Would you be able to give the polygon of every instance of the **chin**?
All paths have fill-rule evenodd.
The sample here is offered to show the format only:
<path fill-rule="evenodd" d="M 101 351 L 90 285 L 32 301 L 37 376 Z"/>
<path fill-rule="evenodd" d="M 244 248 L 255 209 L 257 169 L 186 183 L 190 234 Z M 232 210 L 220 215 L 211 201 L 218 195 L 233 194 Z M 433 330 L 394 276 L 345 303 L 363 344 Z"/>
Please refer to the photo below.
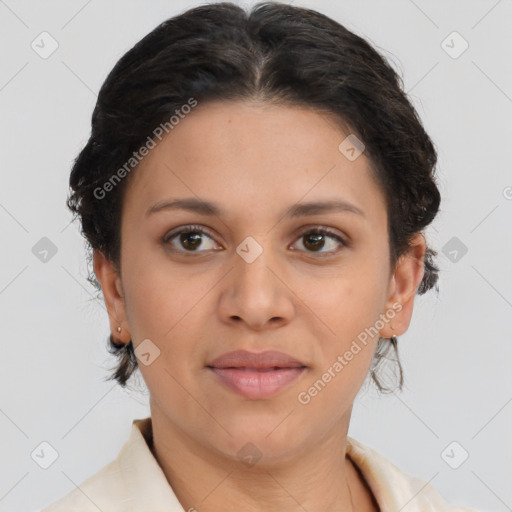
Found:
<path fill-rule="evenodd" d="M 217 438 L 219 442 L 224 447 L 216 446 L 223 452 L 231 458 L 240 461 L 246 456 L 261 459 L 261 463 L 270 464 L 281 462 L 290 459 L 293 452 L 300 449 L 300 431 L 294 421 L 287 422 L 286 415 L 281 412 L 279 415 L 262 414 L 244 415 L 238 418 L 233 418 L 228 424 L 222 423 L 231 436 L 222 434 L 222 438 Z M 306 443 L 305 439 L 301 442 Z"/>

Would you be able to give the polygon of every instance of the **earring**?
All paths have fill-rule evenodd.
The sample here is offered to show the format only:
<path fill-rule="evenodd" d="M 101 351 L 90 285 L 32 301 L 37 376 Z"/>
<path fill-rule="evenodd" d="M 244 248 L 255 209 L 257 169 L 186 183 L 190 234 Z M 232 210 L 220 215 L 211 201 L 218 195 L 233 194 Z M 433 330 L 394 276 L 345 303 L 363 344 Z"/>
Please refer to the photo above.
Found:
<path fill-rule="evenodd" d="M 121 330 L 121 326 L 118 326 L 117 328 L 117 332 L 120 333 L 122 329 Z"/>
<path fill-rule="evenodd" d="M 394 334 L 389 338 L 391 339 L 389 339 L 392 344 L 396 345 L 398 340 L 397 336 Z"/>

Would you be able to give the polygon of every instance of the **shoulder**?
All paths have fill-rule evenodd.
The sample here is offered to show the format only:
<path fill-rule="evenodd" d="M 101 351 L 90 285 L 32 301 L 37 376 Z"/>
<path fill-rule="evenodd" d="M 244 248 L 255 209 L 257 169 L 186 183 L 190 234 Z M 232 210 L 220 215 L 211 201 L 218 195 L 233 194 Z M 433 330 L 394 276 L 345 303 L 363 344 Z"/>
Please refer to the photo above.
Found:
<path fill-rule="evenodd" d="M 476 510 L 449 503 L 444 498 L 429 482 L 407 474 L 401 470 L 381 454 L 370 447 L 348 436 L 347 441 L 347 454 L 358 468 L 375 497 L 381 510 L 401 510 L 408 512 L 476 512 Z"/>
<path fill-rule="evenodd" d="M 105 512 L 138 511 L 165 512 L 182 511 L 180 504 L 158 463 L 151 452 L 152 425 L 150 417 L 133 421 L 131 433 L 129 438 L 122 447 L 116 458 L 63 497 L 40 511 L 41 512 Z"/>
<path fill-rule="evenodd" d="M 112 512 L 116 509 L 113 506 L 119 510 L 119 502 L 127 498 L 123 496 L 124 490 L 120 483 L 118 476 L 120 472 L 118 461 L 114 460 L 94 474 L 61 498 L 40 511 L 43 512 L 70 512 L 74 510 L 80 510 L 80 512 L 98 512 L 99 509 L 103 512 Z"/>

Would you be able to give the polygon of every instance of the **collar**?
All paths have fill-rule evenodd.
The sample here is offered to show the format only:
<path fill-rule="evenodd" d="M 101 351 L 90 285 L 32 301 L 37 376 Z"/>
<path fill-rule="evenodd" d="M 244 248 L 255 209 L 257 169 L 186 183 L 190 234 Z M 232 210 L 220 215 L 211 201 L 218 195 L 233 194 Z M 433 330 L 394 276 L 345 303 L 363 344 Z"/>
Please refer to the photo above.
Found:
<path fill-rule="evenodd" d="M 346 453 L 360 472 L 374 496 L 380 510 L 402 510 L 407 504 L 407 512 L 445 510 L 446 503 L 431 486 L 422 480 L 406 475 L 378 452 L 348 436 L 346 443 Z M 183 509 L 152 452 L 153 439 L 151 417 L 133 420 L 131 436 L 120 452 L 118 458 L 119 464 L 128 489 L 133 489 L 133 510 L 146 509 L 157 511 L 163 510 L 181 512 Z"/>

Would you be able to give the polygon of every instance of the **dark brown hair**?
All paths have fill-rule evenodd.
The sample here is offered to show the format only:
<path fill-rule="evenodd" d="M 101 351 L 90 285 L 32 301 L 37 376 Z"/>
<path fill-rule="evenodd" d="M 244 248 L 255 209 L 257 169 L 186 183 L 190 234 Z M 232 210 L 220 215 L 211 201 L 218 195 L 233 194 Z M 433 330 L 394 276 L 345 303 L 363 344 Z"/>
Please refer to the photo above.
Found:
<path fill-rule="evenodd" d="M 194 8 L 163 22 L 130 49 L 116 64 L 102 85 L 92 117 L 92 128 L 89 140 L 74 162 L 70 177 L 71 192 L 67 203 L 72 212 L 81 219 L 82 231 L 89 245 L 89 265 L 93 250 L 100 250 L 120 269 L 120 227 L 123 192 L 132 172 L 99 197 L 98 192 L 154 132 L 155 128 L 165 122 L 192 97 L 200 104 L 214 100 L 246 100 L 257 99 L 282 105 L 311 107 L 334 115 L 341 125 L 363 142 L 375 178 L 380 185 L 387 204 L 391 269 L 409 248 L 412 237 L 430 224 L 438 212 L 441 197 L 434 178 L 437 156 L 433 143 L 425 131 L 417 113 L 404 92 L 402 79 L 379 52 L 365 40 L 330 18 L 313 10 L 274 2 L 258 3 L 249 12 L 232 3 L 224 2 Z M 118 365 L 112 377 L 124 386 L 138 364 L 131 343 L 118 345 L 110 335 L 109 349 L 119 357 Z M 393 348 L 399 372 L 399 389 L 404 381 L 396 344 L 380 338 L 370 375 L 381 392 L 393 391 L 381 383 L 377 370 Z M 424 263 L 424 276 L 416 293 L 423 294 L 437 284 L 439 270 L 432 258 L 438 254 L 428 247 Z M 88 279 L 100 288 L 91 271 Z"/>

